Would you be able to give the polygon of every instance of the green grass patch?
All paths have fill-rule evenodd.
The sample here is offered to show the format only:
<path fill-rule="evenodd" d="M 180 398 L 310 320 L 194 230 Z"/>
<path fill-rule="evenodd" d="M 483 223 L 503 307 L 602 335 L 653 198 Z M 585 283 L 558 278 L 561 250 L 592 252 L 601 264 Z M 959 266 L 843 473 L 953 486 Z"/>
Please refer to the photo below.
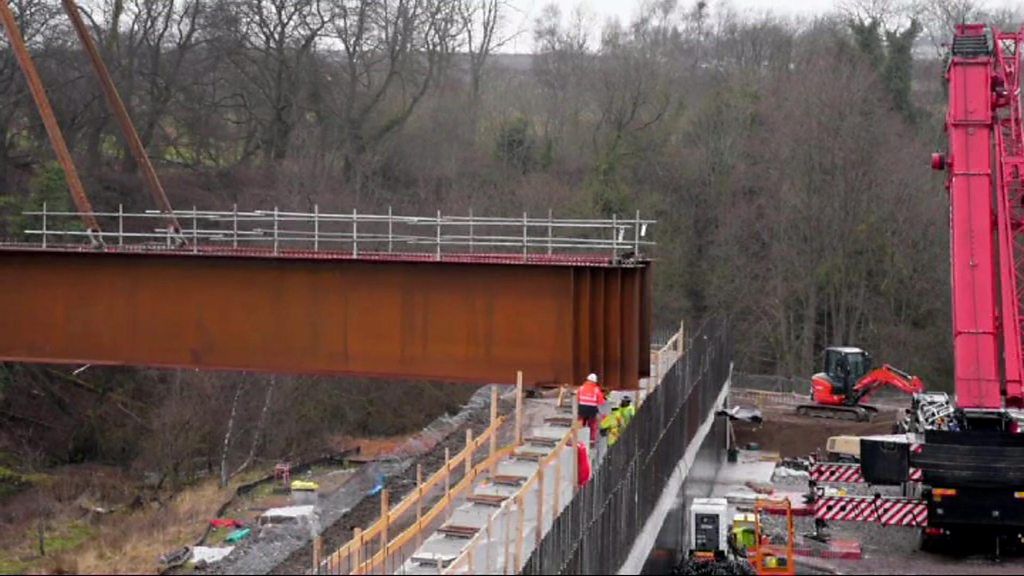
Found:
<path fill-rule="evenodd" d="M 26 562 L 12 558 L 0 556 L 0 574 L 5 574 L 16 575 L 26 573 L 30 567 L 30 564 Z"/>
<path fill-rule="evenodd" d="M 224 542 L 228 536 L 233 530 L 232 528 L 217 528 L 210 531 L 204 544 L 204 546 L 216 547 L 224 543 Z"/>
<path fill-rule="evenodd" d="M 51 531 L 47 531 L 45 535 L 45 547 L 47 555 L 54 555 L 73 550 L 79 547 L 94 536 L 94 530 L 86 525 L 78 522 L 74 522 L 69 524 L 61 526 Z"/>
<path fill-rule="evenodd" d="M 0 500 L 4 499 L 18 493 L 32 485 L 27 478 L 16 472 L 6 467 L 0 466 Z"/>

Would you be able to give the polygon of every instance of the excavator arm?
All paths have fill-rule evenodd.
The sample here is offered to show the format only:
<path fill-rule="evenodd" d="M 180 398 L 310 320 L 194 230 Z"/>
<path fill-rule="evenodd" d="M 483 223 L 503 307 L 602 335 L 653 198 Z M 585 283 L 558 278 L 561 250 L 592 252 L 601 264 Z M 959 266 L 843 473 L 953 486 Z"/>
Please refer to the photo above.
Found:
<path fill-rule="evenodd" d="M 911 375 L 890 365 L 886 364 L 881 367 L 873 370 L 862 377 L 853 388 L 848 398 L 848 404 L 855 405 L 866 399 L 871 395 L 882 388 L 891 387 L 909 395 L 920 393 L 924 391 L 924 383 L 919 377 Z"/>

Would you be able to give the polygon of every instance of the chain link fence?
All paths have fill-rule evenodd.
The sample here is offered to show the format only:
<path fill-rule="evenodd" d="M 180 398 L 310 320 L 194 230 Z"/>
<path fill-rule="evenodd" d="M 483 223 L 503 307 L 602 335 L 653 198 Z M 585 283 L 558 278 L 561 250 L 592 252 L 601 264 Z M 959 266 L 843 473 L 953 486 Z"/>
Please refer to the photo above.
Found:
<path fill-rule="evenodd" d="M 807 395 L 810 389 L 810 377 L 799 378 L 771 375 L 760 375 L 740 373 L 733 373 L 733 388 L 749 390 Z"/>
<path fill-rule="evenodd" d="M 582 488 L 558 518 L 524 566 L 521 574 L 614 574 L 625 561 L 639 532 L 654 509 L 670 477 L 706 418 L 729 376 L 733 345 L 724 320 L 707 321 L 689 341 L 684 354 L 670 368 L 659 386 L 652 391 L 616 444 L 610 448 L 588 484 Z"/>

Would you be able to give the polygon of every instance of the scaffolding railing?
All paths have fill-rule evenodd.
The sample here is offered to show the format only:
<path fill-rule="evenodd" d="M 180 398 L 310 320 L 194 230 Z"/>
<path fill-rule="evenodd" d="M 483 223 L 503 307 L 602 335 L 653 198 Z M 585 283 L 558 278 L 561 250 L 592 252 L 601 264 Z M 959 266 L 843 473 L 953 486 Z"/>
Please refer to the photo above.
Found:
<path fill-rule="evenodd" d="M 345 252 L 357 257 L 362 253 L 415 253 L 432 255 L 440 261 L 445 253 L 522 255 L 524 261 L 535 255 L 607 255 L 620 260 L 639 259 L 656 244 L 649 239 L 649 229 L 656 221 L 642 218 L 639 211 L 629 218 L 615 216 L 609 219 L 554 218 L 552 212 L 539 218 L 524 212 L 521 218 L 445 215 L 440 211 L 430 216 L 397 215 L 389 208 L 386 214 L 321 212 L 317 206 L 312 212 L 283 211 L 279 209 L 242 211 L 236 207 L 228 211 L 194 209 L 173 212 L 182 227 L 180 231 L 164 226 L 168 214 L 157 211 L 127 212 L 120 206 L 116 212 L 94 212 L 89 215 L 101 223 L 101 232 L 81 229 L 79 212 L 48 210 L 45 203 L 41 210 L 23 212 L 29 223 L 23 233 L 46 248 L 86 242 L 96 245 L 200 252 L 212 249 L 237 249 L 257 248 L 277 254 L 285 251 Z"/>

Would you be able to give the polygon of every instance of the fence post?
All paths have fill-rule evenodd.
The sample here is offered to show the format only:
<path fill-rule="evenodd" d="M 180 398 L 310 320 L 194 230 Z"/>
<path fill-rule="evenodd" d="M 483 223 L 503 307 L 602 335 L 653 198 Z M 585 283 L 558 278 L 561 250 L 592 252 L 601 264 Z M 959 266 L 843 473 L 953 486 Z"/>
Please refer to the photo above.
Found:
<path fill-rule="evenodd" d="M 537 509 L 537 514 L 535 538 L 535 545 L 538 549 L 542 541 L 544 518 L 543 508 L 544 494 L 544 486 L 545 482 L 543 465 L 538 466 L 537 478 L 538 486 Z"/>
<path fill-rule="evenodd" d="M 635 231 L 635 239 L 634 254 L 634 258 L 639 259 L 640 255 L 640 229 L 641 225 L 640 220 L 640 212 L 639 208 L 636 212 Z"/>
<path fill-rule="evenodd" d="M 493 550 L 494 543 L 492 535 L 493 515 L 488 515 L 487 519 L 486 532 L 487 544 L 486 544 L 485 567 L 483 572 L 489 574 L 494 573 L 492 565 L 493 555 L 492 548 Z"/>
<path fill-rule="evenodd" d="M 467 428 L 465 437 L 466 439 L 466 452 L 464 477 L 468 477 L 472 469 L 474 452 L 473 447 L 473 433 L 471 428 Z"/>
<path fill-rule="evenodd" d="M 417 524 L 417 546 L 418 548 L 422 541 L 422 528 L 421 524 L 422 520 L 423 484 L 423 467 L 421 463 L 418 463 L 416 471 L 417 493 L 416 516 Z"/>
<path fill-rule="evenodd" d="M 504 574 L 507 575 L 512 573 L 510 565 L 512 560 L 510 547 L 513 536 L 512 525 L 512 519 L 511 506 L 509 508 L 504 516 L 505 520 L 505 528 L 504 532 L 505 536 L 504 547 Z"/>
<path fill-rule="evenodd" d="M 522 444 L 522 431 L 523 409 L 523 371 L 517 371 L 516 386 L 515 426 L 515 445 L 518 446 Z"/>
<path fill-rule="evenodd" d="M 278 215 L 279 211 L 276 205 L 274 209 L 273 224 L 273 251 L 274 255 L 278 255 L 279 239 L 279 230 Z"/>
<path fill-rule="evenodd" d="M 445 493 L 444 498 L 449 498 L 450 494 L 450 483 L 451 461 L 450 450 L 447 446 L 445 449 Z M 446 519 L 450 517 L 450 512 L 451 506 L 446 507 Z"/>
<path fill-rule="evenodd" d="M 548 256 L 552 255 L 553 251 L 552 243 L 553 235 L 553 211 L 549 207 L 548 230 Z"/>
<path fill-rule="evenodd" d="M 197 210 L 195 205 L 193 205 L 192 215 L 193 237 L 193 253 L 198 253 L 198 231 Z"/>
<path fill-rule="evenodd" d="M 392 254 L 393 248 L 393 217 L 392 208 L 389 204 L 388 211 L 388 252 Z"/>
<path fill-rule="evenodd" d="M 238 208 L 236 202 L 233 206 L 233 226 L 232 245 L 233 249 L 238 249 Z"/>
<path fill-rule="evenodd" d="M 319 211 L 318 204 L 314 204 L 314 252 L 318 252 L 319 248 Z"/>
<path fill-rule="evenodd" d="M 42 205 L 42 247 L 45 249 L 47 246 L 47 202 L 44 201 Z"/>
<path fill-rule="evenodd" d="M 578 451 L 580 422 L 578 415 L 578 395 L 572 394 L 572 423 L 571 427 L 572 449 Z M 579 487 L 579 461 L 578 454 L 574 453 L 572 458 L 573 480 L 573 494 L 575 495 Z"/>
<path fill-rule="evenodd" d="M 515 564 L 514 568 L 517 573 L 522 568 L 523 564 L 525 521 L 525 501 L 521 493 L 517 499 L 517 508 L 519 512 L 519 522 L 517 534 L 517 539 L 515 555 Z"/>
<path fill-rule="evenodd" d="M 357 210 L 353 208 L 353 221 L 352 225 L 353 245 L 353 256 L 358 258 L 358 233 Z"/>
<path fill-rule="evenodd" d="M 389 507 L 389 492 L 386 488 L 381 491 L 381 515 L 382 527 L 380 539 L 380 546 L 384 565 L 386 566 L 387 562 L 388 549 Z M 372 559 L 372 554 L 370 569 L 373 570 Z"/>
<path fill-rule="evenodd" d="M 360 527 L 356 527 L 353 532 L 353 550 L 349 552 L 352 559 L 353 569 L 349 571 L 354 574 L 357 574 L 361 572 L 361 563 L 363 544 L 362 530 Z"/>
<path fill-rule="evenodd" d="M 313 547 L 313 574 L 320 574 L 320 565 L 322 557 L 323 547 L 323 539 L 321 535 L 314 538 Z"/>
<path fill-rule="evenodd" d="M 121 246 L 123 245 L 124 221 L 124 217 L 123 204 L 119 203 L 118 208 L 118 245 Z"/>
<path fill-rule="evenodd" d="M 617 259 L 617 249 L 618 231 L 617 214 L 613 214 L 612 223 L 612 239 L 613 259 Z"/>
<path fill-rule="evenodd" d="M 441 212 L 439 209 L 437 212 L 436 245 L 436 260 L 441 262 L 441 241 L 442 237 L 441 222 Z"/>
<path fill-rule="evenodd" d="M 681 357 L 685 351 L 686 338 L 685 337 L 685 320 L 681 320 L 680 323 L 679 337 L 677 342 L 678 354 Z"/>
<path fill-rule="evenodd" d="M 490 419 L 489 432 L 490 434 L 488 456 L 492 461 L 491 472 L 493 473 L 494 464 L 493 457 L 497 450 L 497 438 L 498 390 L 496 385 L 491 385 L 491 392 Z"/>
<path fill-rule="evenodd" d="M 552 507 L 552 530 L 560 510 L 561 475 L 561 461 L 566 449 L 563 442 L 557 450 L 559 452 L 554 459 L 554 489 Z"/>
<path fill-rule="evenodd" d="M 474 230 L 473 209 L 469 207 L 469 251 L 471 254 L 475 252 L 474 239 Z"/>
<path fill-rule="evenodd" d="M 523 216 L 523 248 L 522 246 L 523 254 L 523 261 L 526 262 L 528 261 L 527 249 L 528 239 L 528 213 L 524 211 Z"/>

